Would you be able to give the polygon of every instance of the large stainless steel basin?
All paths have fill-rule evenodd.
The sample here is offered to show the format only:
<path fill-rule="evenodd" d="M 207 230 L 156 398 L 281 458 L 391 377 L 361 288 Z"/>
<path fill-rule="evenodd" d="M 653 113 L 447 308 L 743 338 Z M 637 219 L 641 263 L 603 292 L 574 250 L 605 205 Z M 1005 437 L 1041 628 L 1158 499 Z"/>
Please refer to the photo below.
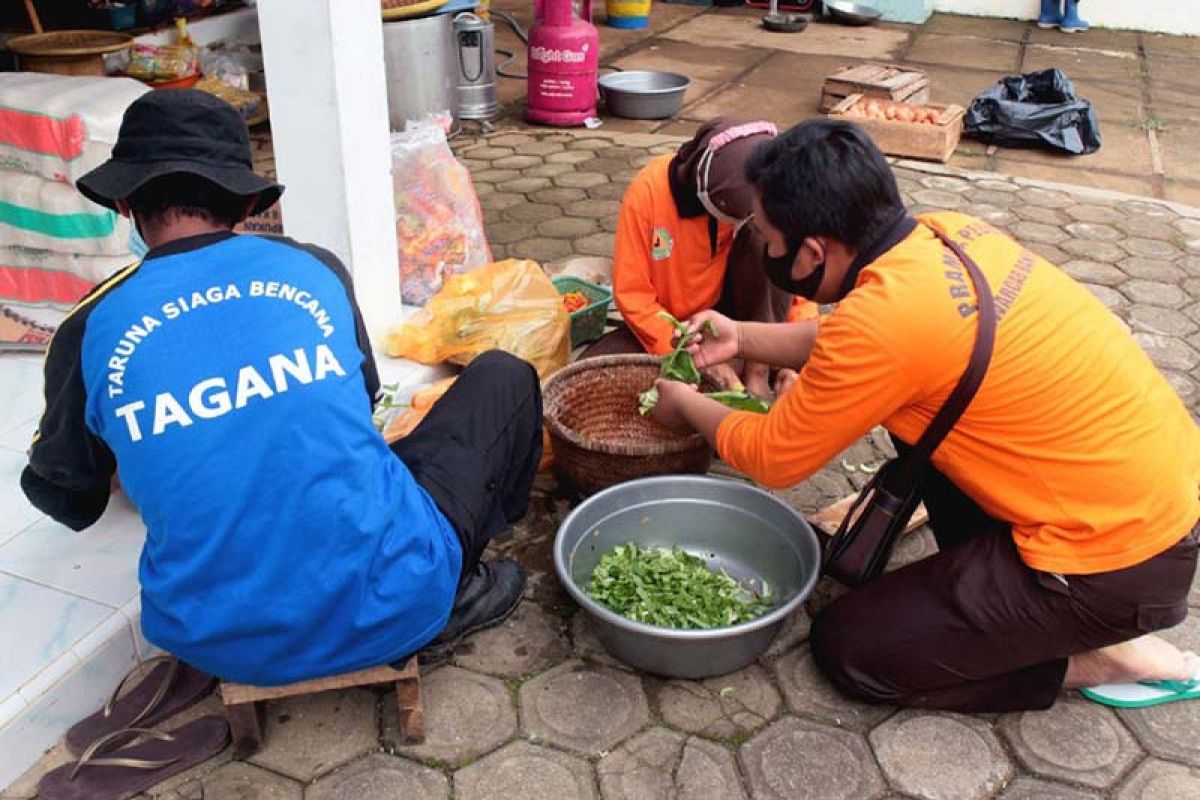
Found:
<path fill-rule="evenodd" d="M 783 501 L 749 484 L 703 476 L 662 476 L 631 481 L 609 488 L 587 499 L 564 520 L 555 539 L 555 566 L 561 583 L 591 617 L 599 640 L 612 655 L 633 667 L 659 675 L 694 679 L 726 674 L 749 664 L 769 647 L 788 615 L 804 601 L 818 578 L 820 557 L 817 537 L 806 521 Z M 776 604 L 768 614 L 741 624 L 716 629 L 684 630 L 658 627 L 629 620 L 590 599 L 585 589 L 600 558 L 614 547 L 629 541 L 644 546 L 678 546 L 739 580 L 767 581 Z"/>

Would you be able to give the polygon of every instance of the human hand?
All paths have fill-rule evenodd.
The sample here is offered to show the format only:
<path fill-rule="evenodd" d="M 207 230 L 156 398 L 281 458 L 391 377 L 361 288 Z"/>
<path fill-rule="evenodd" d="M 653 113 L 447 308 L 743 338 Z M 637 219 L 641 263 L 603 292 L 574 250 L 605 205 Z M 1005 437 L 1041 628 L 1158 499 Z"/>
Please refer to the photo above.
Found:
<path fill-rule="evenodd" d="M 724 364 L 739 356 L 740 338 L 738 323 L 713 310 L 706 310 L 695 315 L 687 323 L 688 330 L 694 337 L 687 349 L 698 367 L 707 369 Z"/>
<path fill-rule="evenodd" d="M 692 428 L 683 413 L 684 406 L 693 399 L 699 397 L 698 388 L 689 384 L 660 378 L 654 383 L 659 395 L 658 400 L 650 413 L 650 417 L 663 426 L 676 431 L 689 432 Z"/>

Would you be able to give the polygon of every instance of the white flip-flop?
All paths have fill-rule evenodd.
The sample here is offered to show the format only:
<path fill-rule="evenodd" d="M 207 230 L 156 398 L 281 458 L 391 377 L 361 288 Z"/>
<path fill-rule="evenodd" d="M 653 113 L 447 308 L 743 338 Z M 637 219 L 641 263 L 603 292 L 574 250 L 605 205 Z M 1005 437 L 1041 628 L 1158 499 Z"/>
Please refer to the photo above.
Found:
<path fill-rule="evenodd" d="M 1095 702 L 1118 708 L 1140 708 L 1178 701 L 1200 698 L 1200 666 L 1198 666 L 1193 678 L 1187 681 L 1152 681 L 1117 684 L 1107 684 L 1083 688 L 1079 690 L 1083 696 Z"/>

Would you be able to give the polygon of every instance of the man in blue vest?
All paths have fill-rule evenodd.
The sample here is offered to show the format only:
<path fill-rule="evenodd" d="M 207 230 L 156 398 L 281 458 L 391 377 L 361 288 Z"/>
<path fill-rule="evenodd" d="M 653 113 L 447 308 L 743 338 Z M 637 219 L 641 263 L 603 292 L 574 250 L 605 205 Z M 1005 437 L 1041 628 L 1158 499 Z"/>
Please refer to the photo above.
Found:
<path fill-rule="evenodd" d="M 234 234 L 237 222 L 276 203 L 283 187 L 253 173 L 247 130 L 236 110 L 211 96 L 194 90 L 147 93 L 127 110 L 112 159 L 78 182 L 87 197 L 130 216 L 149 250 L 142 261 L 116 273 L 85 297 L 62 324 L 49 349 L 45 378 L 46 406 L 21 483 L 34 506 L 77 531 L 92 525 L 105 511 L 115 473 L 148 527 L 140 568 L 143 629 L 148 640 L 203 672 L 241 683 L 280 684 L 395 662 L 419 651 L 438 658 L 469 632 L 501 622 L 518 604 L 526 577 L 514 561 L 480 562 L 487 541 L 524 515 L 541 450 L 541 402 L 538 378 L 529 364 L 499 351 L 485 354 L 468 367 L 415 433 L 389 448 L 370 420 L 380 381 L 347 270 L 332 253 L 287 239 Z"/>

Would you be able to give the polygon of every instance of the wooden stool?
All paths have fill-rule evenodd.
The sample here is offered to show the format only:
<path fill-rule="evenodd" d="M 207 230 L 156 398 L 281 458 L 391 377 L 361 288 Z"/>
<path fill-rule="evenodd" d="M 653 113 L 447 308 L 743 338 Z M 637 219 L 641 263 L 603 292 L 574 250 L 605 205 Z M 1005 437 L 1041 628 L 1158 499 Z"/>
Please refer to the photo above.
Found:
<path fill-rule="evenodd" d="M 424 741 L 425 733 L 418 662 L 415 656 L 409 659 L 400 671 L 386 666 L 279 686 L 262 687 L 224 682 L 220 683 L 220 693 L 230 724 L 235 749 L 234 758 L 244 759 L 258 750 L 262 745 L 264 728 L 260 701 L 384 683 L 395 683 L 399 718 L 399 730 L 401 741 L 408 744 L 418 744 Z"/>

